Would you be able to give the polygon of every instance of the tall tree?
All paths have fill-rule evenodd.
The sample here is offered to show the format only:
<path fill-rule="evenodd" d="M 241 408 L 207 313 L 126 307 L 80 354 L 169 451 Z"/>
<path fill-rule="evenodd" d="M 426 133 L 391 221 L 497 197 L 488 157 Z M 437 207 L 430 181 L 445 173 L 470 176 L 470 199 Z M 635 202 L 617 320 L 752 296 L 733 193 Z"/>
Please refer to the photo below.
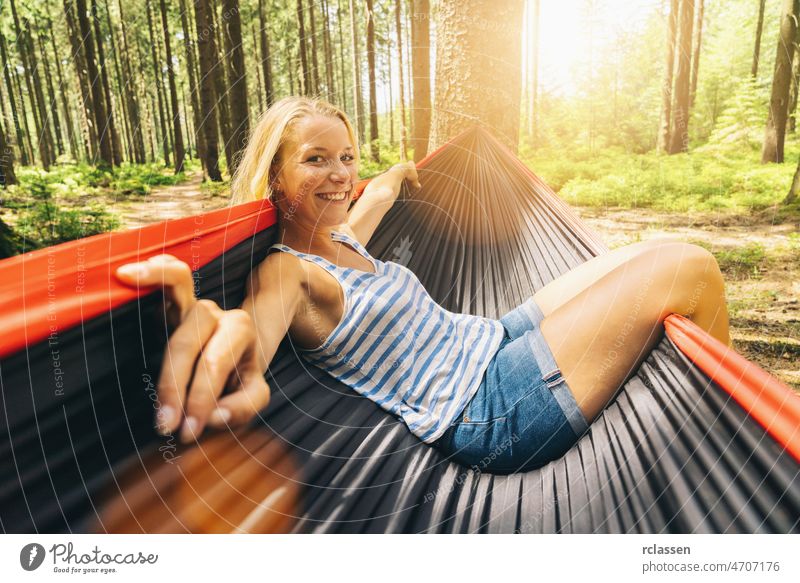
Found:
<path fill-rule="evenodd" d="M 436 72 L 433 117 L 429 149 L 434 149 L 463 130 L 477 123 L 485 126 L 514 152 L 518 147 L 520 116 L 522 25 L 524 4 L 522 0 L 510 0 L 502 3 L 476 2 L 463 3 L 456 0 L 441 0 L 437 3 L 436 20 Z"/>
<path fill-rule="evenodd" d="M 693 106 L 696 95 L 700 55 L 702 40 L 703 23 L 704 15 L 704 0 L 696 0 L 696 11 L 694 27 L 695 33 L 695 37 L 693 49 L 690 91 L 689 106 L 689 111 L 691 111 Z"/>
<path fill-rule="evenodd" d="M 142 122 L 140 118 L 140 108 L 137 88 L 132 68 L 128 42 L 127 27 L 121 0 L 117 0 L 120 18 L 123 46 L 122 56 L 124 76 L 125 96 L 128 105 L 127 109 L 132 136 L 131 137 L 133 146 L 134 160 L 137 164 L 143 164 L 146 160 L 144 141 L 142 130 Z"/>
<path fill-rule="evenodd" d="M 68 100 L 69 94 L 68 87 L 64 80 L 61 64 L 61 60 L 55 43 L 55 35 L 53 29 L 52 21 L 49 17 L 47 20 L 48 28 L 48 34 L 56 68 L 60 97 L 65 120 L 70 148 L 71 153 L 74 159 L 78 159 L 80 155 L 77 138 L 75 134 L 70 105 Z"/>
<path fill-rule="evenodd" d="M 675 80 L 675 107 L 668 152 L 672 154 L 688 151 L 689 139 L 688 131 L 691 63 L 692 47 L 692 37 L 695 0 L 681 0 L 679 16 L 680 30 L 677 59 L 677 72 Z"/>
<path fill-rule="evenodd" d="M 14 168 L 14 153 L 6 137 L 6 130 L 0 122 L 0 183 L 4 186 L 13 185 L 18 183 Z"/>
<path fill-rule="evenodd" d="M 334 63 L 332 51 L 332 44 L 330 34 L 330 23 L 327 0 L 322 0 L 323 19 L 322 23 L 323 29 L 323 43 L 325 59 L 326 95 L 328 100 L 333 103 L 337 102 L 336 88 L 334 80 Z"/>
<path fill-rule="evenodd" d="M 76 6 L 78 23 L 82 39 L 88 75 L 89 84 L 91 88 L 93 116 L 98 137 L 98 158 L 103 165 L 113 166 L 113 158 L 110 128 L 110 122 L 102 89 L 102 83 L 95 56 L 94 43 L 89 21 L 87 16 L 88 11 L 84 0 L 76 0 Z M 65 4 L 72 4 L 71 0 L 65 0 Z"/>
<path fill-rule="evenodd" d="M 375 162 L 379 162 L 378 138 L 379 140 L 377 113 L 376 79 L 375 62 L 375 30 L 373 4 L 373 0 L 366 0 L 367 8 L 367 52 L 369 84 L 369 104 L 370 126 L 370 157 Z"/>
<path fill-rule="evenodd" d="M 662 99 L 661 114 L 657 145 L 657 149 L 662 152 L 666 152 L 669 146 L 671 133 L 671 113 L 673 90 L 673 78 L 675 62 L 677 27 L 679 7 L 679 0 L 671 0 L 668 20 L 666 50 L 666 57 L 662 87 Z"/>
<path fill-rule="evenodd" d="M 11 106 L 11 113 L 15 127 L 21 162 L 23 166 L 28 165 L 32 157 L 29 152 L 30 148 L 29 141 L 27 140 L 28 134 L 22 131 L 19 120 L 20 116 L 17 110 L 16 100 L 14 97 L 14 87 L 10 72 L 11 68 L 6 50 L 4 35 L 0 31 L 0 57 L 2 58 L 3 72 L 4 79 L 8 96 L 8 100 Z"/>
<path fill-rule="evenodd" d="M 311 30 L 311 64 L 313 88 L 312 93 L 317 96 L 321 93 L 320 84 L 318 50 L 317 40 L 315 12 L 315 0 L 311 0 L 308 4 L 309 19 Z"/>
<path fill-rule="evenodd" d="M 172 110 L 174 157 L 175 174 L 183 172 L 185 154 L 182 131 L 180 120 L 179 100 L 178 95 L 174 68 L 172 58 L 172 54 L 166 4 L 165 0 L 159 0 L 162 26 L 165 46 L 165 52 Z"/>
<path fill-rule="evenodd" d="M 264 8 L 264 0 L 259 0 L 260 37 L 261 53 L 261 64 L 263 71 L 263 79 L 266 103 L 266 107 L 271 106 L 274 101 L 273 74 L 271 64 L 267 17 Z"/>
<path fill-rule="evenodd" d="M 794 43 L 797 32 L 797 19 L 800 14 L 800 0 L 783 0 L 781 13 L 780 28 L 769 109 L 764 141 L 762 149 L 762 164 L 770 162 L 782 163 L 784 159 L 784 142 L 788 110 L 789 92 L 792 74 L 792 62 L 794 54 Z"/>
<path fill-rule="evenodd" d="M 403 66 L 404 62 L 403 53 L 402 29 L 401 25 L 402 19 L 402 0 L 395 0 L 395 13 L 397 40 L 397 46 L 399 66 L 399 92 L 400 114 L 400 136 L 401 146 L 400 153 L 402 162 L 407 159 L 407 139 L 406 126 L 404 76 Z M 389 63 L 390 68 L 392 63 Z"/>
<path fill-rule="evenodd" d="M 227 57 L 229 65 L 229 95 L 231 130 L 230 140 L 231 146 L 231 155 L 228 161 L 229 174 L 233 174 L 238 166 L 240 156 L 245 147 L 249 130 L 249 111 L 245 62 L 242 38 L 239 0 L 222 0 L 223 11 L 228 15 L 227 20 L 223 28 Z"/>
<path fill-rule="evenodd" d="M 357 13 L 356 5 L 354 0 L 349 0 L 351 31 L 352 63 L 354 106 L 360 143 L 363 144 L 365 137 L 365 129 L 362 96 L 361 75 L 359 54 L 358 31 Z"/>
<path fill-rule="evenodd" d="M 754 80 L 757 78 L 760 54 L 761 41 L 763 26 L 765 6 L 766 0 L 760 0 L 757 20 L 757 24 L 751 71 L 751 76 Z"/>
<path fill-rule="evenodd" d="M 98 65 L 106 107 L 109 131 L 111 139 L 112 155 L 113 164 L 117 166 L 121 165 L 122 161 L 122 155 L 121 144 L 115 121 L 113 103 L 113 98 L 108 77 L 102 32 L 101 32 L 96 0 L 91 0 L 91 13 L 97 50 Z"/>
<path fill-rule="evenodd" d="M 313 84 L 311 70 L 308 62 L 306 34 L 305 33 L 304 12 L 302 0 L 297 0 L 297 15 L 299 35 L 299 51 L 302 69 L 301 86 L 301 93 L 305 95 L 309 95 L 313 93 Z"/>
<path fill-rule="evenodd" d="M 146 0 L 146 7 L 153 73 L 155 86 L 158 102 L 158 116 L 161 133 L 161 137 L 163 152 L 165 166 L 170 166 L 170 146 L 168 136 L 168 128 L 166 122 L 166 109 L 160 65 L 161 61 L 158 54 L 158 45 L 154 25 L 151 5 L 150 0 Z"/>
<path fill-rule="evenodd" d="M 64 155 L 64 145 L 61 127 L 60 117 L 58 113 L 58 104 L 52 79 L 52 76 L 43 37 L 43 33 L 41 30 L 37 37 L 39 47 L 40 59 L 44 67 L 45 78 L 48 95 L 49 114 L 52 120 L 56 141 L 56 147 L 59 155 Z"/>
<path fill-rule="evenodd" d="M 220 182 L 222 178 L 219 166 L 217 104 L 216 90 L 212 71 L 215 65 L 216 55 L 215 37 L 210 32 L 212 28 L 211 10 L 210 0 L 195 0 L 195 22 L 197 34 L 197 42 L 199 58 L 199 91 L 201 111 L 201 120 L 195 131 L 203 133 L 204 152 L 204 159 L 203 163 L 210 180 Z"/>
<path fill-rule="evenodd" d="M 416 163 L 426 156 L 429 137 L 431 117 L 430 55 L 430 40 L 429 23 L 430 11 L 429 0 L 411 0 L 411 55 L 413 78 L 411 82 L 413 88 L 411 145 L 414 150 L 414 159 Z"/>
<path fill-rule="evenodd" d="M 792 64 L 792 77 L 790 89 L 788 112 L 788 133 L 795 133 L 796 129 L 796 111 L 798 103 L 798 87 L 800 84 L 800 26 L 798 26 L 798 35 L 796 39 L 793 59 Z"/>

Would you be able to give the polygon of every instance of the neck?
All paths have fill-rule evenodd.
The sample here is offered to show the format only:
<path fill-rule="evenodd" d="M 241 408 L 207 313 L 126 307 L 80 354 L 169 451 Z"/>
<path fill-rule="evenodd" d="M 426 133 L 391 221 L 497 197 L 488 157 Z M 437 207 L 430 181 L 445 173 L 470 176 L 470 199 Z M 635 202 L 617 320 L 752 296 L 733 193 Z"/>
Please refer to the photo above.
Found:
<path fill-rule="evenodd" d="M 288 246 L 293 248 L 310 250 L 315 249 L 324 249 L 332 246 L 331 232 L 337 230 L 335 227 L 316 224 L 309 224 L 304 222 L 296 217 L 292 219 L 286 220 L 279 220 L 278 227 L 277 241 Z"/>

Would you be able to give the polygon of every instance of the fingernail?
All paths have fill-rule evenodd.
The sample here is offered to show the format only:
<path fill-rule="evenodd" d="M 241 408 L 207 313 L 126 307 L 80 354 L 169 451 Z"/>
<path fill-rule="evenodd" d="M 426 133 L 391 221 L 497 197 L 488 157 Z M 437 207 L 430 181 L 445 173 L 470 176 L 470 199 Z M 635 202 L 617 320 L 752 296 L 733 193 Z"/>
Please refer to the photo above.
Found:
<path fill-rule="evenodd" d="M 199 434 L 199 424 L 198 420 L 194 417 L 187 417 L 185 421 L 181 430 L 180 438 L 183 443 L 187 443 L 191 441 L 196 438 Z"/>
<path fill-rule="evenodd" d="M 139 265 L 133 265 L 129 264 L 121 266 L 117 269 L 117 273 L 124 276 L 133 277 L 137 276 L 140 277 L 144 277 L 148 274 L 148 270 L 146 267 Z"/>
<path fill-rule="evenodd" d="M 169 405 L 165 405 L 160 407 L 157 414 L 158 422 L 158 431 L 163 435 L 169 433 L 173 425 L 175 418 L 175 409 Z"/>
<path fill-rule="evenodd" d="M 232 414 L 230 410 L 225 408 L 217 408 L 212 411 L 209 420 L 210 424 L 218 425 L 222 425 L 227 423 L 230 419 Z"/>

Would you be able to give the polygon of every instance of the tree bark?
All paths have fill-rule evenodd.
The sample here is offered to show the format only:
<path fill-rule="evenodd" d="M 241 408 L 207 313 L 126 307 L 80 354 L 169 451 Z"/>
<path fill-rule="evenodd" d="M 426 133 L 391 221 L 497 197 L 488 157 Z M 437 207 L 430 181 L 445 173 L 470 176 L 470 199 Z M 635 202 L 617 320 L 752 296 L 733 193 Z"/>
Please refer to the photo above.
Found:
<path fill-rule="evenodd" d="M 14 168 L 14 152 L 7 140 L 5 129 L 0 123 L 0 183 L 4 186 L 13 185 L 18 183 Z"/>
<path fill-rule="evenodd" d="M 72 52 L 71 60 L 74 64 L 82 103 L 80 119 L 83 123 L 81 125 L 85 148 L 88 156 L 92 159 L 96 159 L 98 155 L 98 137 L 93 120 L 93 113 L 92 94 L 88 77 L 88 71 L 75 17 L 72 0 L 64 1 L 65 19 L 67 23 L 68 35 Z"/>
<path fill-rule="evenodd" d="M 348 93 L 346 89 L 346 69 L 345 46 L 342 23 L 344 18 L 341 4 L 342 0 L 337 0 L 337 23 L 339 43 L 340 69 L 340 86 L 339 93 L 341 101 L 341 105 L 345 111 L 355 111 L 349 108 L 348 99 Z"/>
<path fill-rule="evenodd" d="M 127 30 L 124 12 L 122 6 L 122 0 L 118 0 L 118 8 L 120 12 L 120 17 L 123 45 L 123 51 L 122 56 L 123 60 L 124 84 L 126 88 L 125 95 L 128 105 L 127 109 L 132 136 L 131 137 L 133 146 L 134 160 L 137 164 L 145 164 L 146 158 L 144 139 L 142 132 L 142 121 L 140 117 L 140 108 L 136 81 L 132 71 L 127 34 Z"/>
<path fill-rule="evenodd" d="M 784 142 L 788 110 L 789 92 L 792 74 L 792 62 L 794 54 L 794 43 L 797 32 L 797 19 L 800 12 L 800 0 L 783 0 L 781 16 L 780 31 L 777 50 L 770 103 L 761 160 L 762 164 L 770 162 L 782 163 L 784 159 Z"/>
<path fill-rule="evenodd" d="M 790 189 L 785 198 L 782 202 L 782 204 L 787 205 L 795 202 L 798 200 L 798 196 L 800 196 L 800 162 L 798 162 L 798 165 L 794 175 L 792 183 Z"/>
<path fill-rule="evenodd" d="M 261 55 L 266 106 L 270 107 L 274 101 L 273 76 L 271 66 L 270 50 L 268 32 L 268 24 L 264 7 L 264 0 L 259 0 L 260 35 Z"/>
<path fill-rule="evenodd" d="M 213 33 L 211 15 L 211 8 L 209 0 L 194 0 L 200 75 L 199 91 L 201 110 L 201 121 L 195 130 L 203 134 L 204 150 L 204 165 L 210 180 L 218 182 L 222 180 L 219 164 L 218 141 L 217 103 L 216 92 L 212 72 L 216 59 L 215 37 Z"/>
<path fill-rule="evenodd" d="M 82 39 L 92 97 L 92 105 L 95 125 L 98 136 L 98 158 L 104 165 L 113 166 L 113 156 L 110 132 L 110 122 L 102 89 L 102 83 L 95 58 L 94 42 L 88 18 L 85 0 L 75 0 L 78 13 L 78 23 Z M 64 0 L 70 4 L 71 0 Z"/>
<path fill-rule="evenodd" d="M 795 41 L 795 46 L 792 64 L 792 78 L 790 87 L 790 91 L 788 111 L 788 133 L 795 133 L 796 129 L 796 112 L 798 101 L 798 84 L 800 84 L 800 27 L 798 27 L 798 32 Z"/>
<path fill-rule="evenodd" d="M 315 0 L 311 0 L 308 4 L 308 8 L 311 31 L 311 63 L 313 87 L 312 93 L 316 96 L 321 95 L 320 84 L 317 38 L 316 29 L 315 9 L 314 11 Z"/>
<path fill-rule="evenodd" d="M 692 42 L 692 33 L 694 18 L 694 0 L 681 0 L 679 20 L 680 24 L 679 46 L 677 58 L 677 72 L 675 82 L 675 95 L 676 105 L 674 113 L 673 126 L 670 138 L 669 155 L 688 151 L 689 141 L 688 131 Z"/>
<path fill-rule="evenodd" d="M 227 60 L 229 64 L 229 95 L 231 130 L 230 140 L 231 146 L 231 156 L 228 162 L 229 173 L 233 175 L 238 165 L 241 153 L 244 150 L 249 132 L 249 114 L 246 71 L 242 39 L 239 0 L 222 0 L 222 6 L 227 18 L 223 29 L 226 46 Z"/>
<path fill-rule="evenodd" d="M 354 100 L 355 104 L 354 109 L 356 115 L 357 127 L 359 135 L 359 141 L 362 145 L 365 140 L 365 129 L 363 109 L 360 67 L 358 36 L 358 27 L 356 9 L 356 5 L 354 0 L 349 0 L 351 28 L 353 81 Z"/>
<path fill-rule="evenodd" d="M 164 39 L 167 70 L 172 112 L 173 137 L 174 153 L 174 162 L 175 174 L 182 173 L 184 166 L 185 152 L 181 124 L 180 126 L 180 114 L 179 101 L 173 64 L 166 4 L 165 0 L 159 0 L 162 26 Z"/>
<path fill-rule="evenodd" d="M 518 146 L 520 118 L 522 19 L 524 5 L 522 0 L 511 0 L 500 3 L 465 3 L 454 0 L 440 0 L 436 14 L 436 77 L 432 127 L 428 149 L 433 150 L 462 131 L 477 124 L 484 126 L 515 153 Z"/>
<path fill-rule="evenodd" d="M 401 147 L 400 151 L 401 161 L 407 160 L 407 138 L 406 125 L 405 102 L 404 74 L 403 67 L 404 62 L 403 55 L 402 29 L 401 25 L 402 19 L 402 4 L 401 0 L 396 0 L 395 7 L 398 58 L 399 62 L 399 92 L 400 114 L 400 135 Z"/>
<path fill-rule="evenodd" d="M 15 128 L 17 139 L 17 145 L 20 151 L 20 158 L 23 166 L 30 164 L 29 151 L 25 137 L 19 122 L 20 117 L 17 109 L 16 100 L 14 96 L 14 88 L 10 73 L 9 74 L 10 66 L 7 55 L 4 37 L 0 31 L 0 56 L 2 57 L 3 73 L 8 95 L 8 100 L 11 106 L 11 112 Z"/>
<path fill-rule="evenodd" d="M 125 142 L 127 150 L 127 160 L 134 160 L 134 148 L 132 136 L 132 129 L 130 117 L 128 110 L 129 101 L 126 97 L 127 90 L 124 85 L 124 77 L 121 69 L 116 40 L 116 32 L 113 26 L 111 18 L 108 0 L 103 0 L 113 63 L 116 77 L 116 87 L 119 94 L 119 101 L 122 111 L 121 117 L 123 124 L 123 132 L 125 135 Z"/>
<path fill-rule="evenodd" d="M 73 121 L 68 101 L 68 93 L 67 86 L 64 80 L 63 73 L 61 66 L 61 61 L 55 42 L 55 37 L 52 22 L 48 17 L 48 34 L 51 44 L 51 48 L 56 66 L 57 77 L 60 90 L 59 90 L 61 101 L 67 132 L 71 155 L 77 161 L 80 157 L 77 137 L 75 133 Z"/>
<path fill-rule="evenodd" d="M 697 0 L 694 28 L 695 30 L 695 39 L 692 58 L 691 85 L 689 103 L 689 111 L 692 111 L 696 95 L 698 76 L 700 52 L 701 49 L 704 13 L 704 0 Z"/>
<path fill-rule="evenodd" d="M 44 42 L 41 31 L 37 36 L 39 47 L 40 60 L 44 66 L 44 73 L 48 95 L 49 114 L 51 117 L 56 140 L 56 146 L 58 155 L 64 155 L 64 143 L 61 128 L 60 117 L 58 113 L 58 100 L 55 93 L 49 62 L 45 48 Z"/>
<path fill-rule="evenodd" d="M 378 139 L 379 140 L 377 114 L 376 77 L 375 64 L 375 28 L 374 21 L 373 0 L 366 0 L 367 10 L 367 52 L 369 84 L 369 103 L 370 125 L 370 153 L 371 159 L 375 162 L 379 162 Z"/>
<path fill-rule="evenodd" d="M 120 138 L 117 129 L 114 115 L 113 100 L 113 96 L 110 90 L 103 41 L 103 36 L 100 27 L 96 0 L 91 0 L 91 11 L 97 46 L 97 55 L 103 90 L 103 94 L 106 101 L 106 107 L 108 119 L 108 125 L 111 137 L 112 159 L 114 165 L 119 167 L 122 163 L 122 154 Z"/>
<path fill-rule="evenodd" d="M 154 79 L 158 103 L 158 113 L 165 167 L 171 165 L 170 146 L 168 138 L 168 130 L 166 122 L 166 114 L 165 99 L 163 95 L 162 78 L 159 64 L 161 63 L 158 54 L 158 46 L 154 27 L 152 11 L 150 0 L 146 0 L 146 7 L 149 35 L 151 47 L 151 55 Z"/>
<path fill-rule="evenodd" d="M 327 0 L 323 0 L 322 4 L 323 16 L 322 24 L 323 28 L 323 41 L 325 60 L 326 94 L 328 101 L 335 104 L 337 101 L 337 94 L 334 79 L 334 62 L 332 52 L 332 46 L 330 34 L 330 24 Z"/>
<path fill-rule="evenodd" d="M 760 0 L 755 40 L 751 70 L 751 76 L 754 80 L 757 78 L 760 54 L 761 40 L 762 35 L 765 5 L 766 0 Z"/>
<path fill-rule="evenodd" d="M 673 88 L 673 78 L 675 62 L 677 27 L 679 7 L 679 0 L 671 0 L 668 22 L 666 50 L 666 58 L 662 88 L 662 102 L 660 124 L 657 142 L 657 151 L 666 152 L 669 147 L 671 132 L 671 115 Z"/>
<path fill-rule="evenodd" d="M 414 151 L 414 161 L 418 162 L 427 155 L 431 118 L 430 56 L 430 34 L 429 30 L 430 16 L 429 0 L 412 0 L 411 7 L 411 32 L 412 38 L 411 56 L 413 77 L 412 82 L 413 91 L 412 110 L 412 130 L 410 144 Z"/>
<path fill-rule="evenodd" d="M 306 42 L 303 5 L 302 0 L 297 0 L 297 16 L 299 36 L 299 52 L 301 61 L 302 73 L 300 77 L 301 81 L 301 93 L 304 95 L 309 95 L 313 93 L 313 83 L 310 69 L 308 61 Z"/>

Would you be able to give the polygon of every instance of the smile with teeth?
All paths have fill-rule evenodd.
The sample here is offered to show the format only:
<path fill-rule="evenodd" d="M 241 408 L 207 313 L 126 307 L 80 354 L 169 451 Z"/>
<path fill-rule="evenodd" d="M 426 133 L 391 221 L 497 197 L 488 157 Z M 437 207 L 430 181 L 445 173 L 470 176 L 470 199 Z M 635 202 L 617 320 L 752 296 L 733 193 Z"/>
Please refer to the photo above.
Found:
<path fill-rule="evenodd" d="M 339 201 L 344 200 L 347 196 L 348 192 L 340 192 L 338 193 L 316 193 L 317 196 L 325 200 L 334 201 Z"/>

